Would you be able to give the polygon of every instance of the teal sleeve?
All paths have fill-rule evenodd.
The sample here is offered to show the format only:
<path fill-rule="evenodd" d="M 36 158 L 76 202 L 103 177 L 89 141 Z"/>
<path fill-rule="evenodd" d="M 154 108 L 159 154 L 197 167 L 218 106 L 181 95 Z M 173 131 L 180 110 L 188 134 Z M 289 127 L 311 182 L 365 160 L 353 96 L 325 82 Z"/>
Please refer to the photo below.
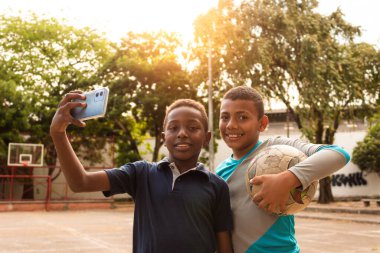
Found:
<path fill-rule="evenodd" d="M 325 149 L 329 149 L 334 150 L 340 153 L 345 157 L 346 163 L 346 164 L 350 161 L 351 157 L 350 157 L 349 153 L 340 147 L 335 145 L 323 145 L 325 146 L 321 146 L 316 150 L 319 151 Z"/>

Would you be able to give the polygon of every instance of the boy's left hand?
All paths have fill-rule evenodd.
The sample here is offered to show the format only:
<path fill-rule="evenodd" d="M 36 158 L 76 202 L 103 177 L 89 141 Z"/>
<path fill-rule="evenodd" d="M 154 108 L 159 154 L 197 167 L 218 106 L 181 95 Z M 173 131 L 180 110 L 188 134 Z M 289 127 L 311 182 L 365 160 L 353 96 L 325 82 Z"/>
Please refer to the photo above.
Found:
<path fill-rule="evenodd" d="M 251 184 L 256 185 L 261 185 L 261 189 L 258 193 L 254 195 L 253 200 L 260 208 L 265 210 L 271 213 L 280 211 L 281 212 L 285 211 L 287 201 L 289 197 L 291 190 L 301 185 L 301 183 L 297 177 L 290 171 L 286 171 L 278 174 L 271 174 L 259 176 L 255 176 L 250 182 Z"/>

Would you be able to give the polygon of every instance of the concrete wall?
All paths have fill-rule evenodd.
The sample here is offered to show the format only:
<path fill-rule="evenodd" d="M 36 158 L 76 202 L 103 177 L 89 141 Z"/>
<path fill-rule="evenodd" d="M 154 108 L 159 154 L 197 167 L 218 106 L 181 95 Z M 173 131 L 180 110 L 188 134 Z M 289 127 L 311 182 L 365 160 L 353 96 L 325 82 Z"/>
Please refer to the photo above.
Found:
<path fill-rule="evenodd" d="M 372 173 L 366 174 L 361 171 L 360 170 L 357 165 L 356 165 L 351 162 L 349 162 L 344 168 L 337 172 L 332 175 L 332 188 L 334 196 L 338 197 L 357 196 L 380 196 L 380 176 L 376 173 Z M 348 132 L 338 133 L 336 137 L 336 144 L 341 146 L 352 155 L 352 152 L 358 141 L 362 141 L 366 133 L 365 131 L 358 131 L 356 132 Z"/>

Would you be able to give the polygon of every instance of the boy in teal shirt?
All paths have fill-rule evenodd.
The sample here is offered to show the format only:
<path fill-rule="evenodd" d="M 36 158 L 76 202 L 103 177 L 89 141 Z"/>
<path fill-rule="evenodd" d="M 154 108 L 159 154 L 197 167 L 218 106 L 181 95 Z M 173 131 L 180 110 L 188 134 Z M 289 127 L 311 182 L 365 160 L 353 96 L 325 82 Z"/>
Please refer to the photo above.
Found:
<path fill-rule="evenodd" d="M 229 185 L 234 224 L 234 228 L 232 236 L 235 253 L 246 252 L 267 253 L 295 253 L 300 251 L 299 247 L 295 238 L 294 219 L 293 215 L 280 216 L 273 214 L 273 210 L 284 210 L 286 201 L 292 188 L 305 189 L 315 180 L 319 180 L 331 174 L 343 167 L 350 159 L 349 154 L 337 146 L 329 145 L 310 144 L 297 139 L 293 140 L 281 137 L 271 138 L 264 141 L 259 140 L 260 133 L 264 131 L 268 123 L 268 118 L 264 113 L 264 107 L 261 95 L 252 88 L 245 86 L 239 86 L 228 91 L 223 98 L 221 105 L 219 128 L 222 138 L 231 149 L 233 154 L 219 165 L 216 170 L 216 174 L 222 177 Z M 262 184 L 262 190 L 255 195 L 253 202 L 246 191 L 245 182 L 245 175 L 249 162 L 265 147 L 278 144 L 289 145 L 295 147 L 305 153 L 309 158 L 294 166 L 287 171 L 279 174 L 259 176 L 250 181 L 255 185 Z"/>

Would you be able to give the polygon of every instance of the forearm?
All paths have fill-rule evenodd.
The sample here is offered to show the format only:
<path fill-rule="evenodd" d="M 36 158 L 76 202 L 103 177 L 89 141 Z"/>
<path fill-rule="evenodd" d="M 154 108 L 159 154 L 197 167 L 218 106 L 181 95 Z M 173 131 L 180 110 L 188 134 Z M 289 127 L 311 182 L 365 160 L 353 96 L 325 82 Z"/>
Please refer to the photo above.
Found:
<path fill-rule="evenodd" d="M 316 153 L 289 169 L 301 182 L 304 189 L 309 186 L 312 181 L 318 180 L 330 175 L 335 172 L 344 167 L 346 163 L 346 159 L 343 154 L 337 151 L 329 149 L 325 149 Z"/>
<path fill-rule="evenodd" d="M 293 167 L 289 169 L 299 181 L 302 185 L 303 189 L 307 188 L 313 181 L 318 180 L 330 175 L 345 166 L 345 165 L 349 160 L 349 154 L 342 149 L 337 146 L 333 145 L 328 146 L 320 144 L 316 144 L 308 143 L 299 139 L 291 139 L 283 137 L 277 137 L 270 140 L 270 145 L 287 145 L 292 146 L 305 153 L 308 157 L 307 159 Z"/>
<path fill-rule="evenodd" d="M 84 191 L 85 182 L 86 176 L 86 172 L 83 166 L 74 151 L 67 136 L 66 132 L 53 133 L 51 132 L 51 136 L 53 140 L 59 161 L 61 169 L 71 190 L 77 192 Z"/>

